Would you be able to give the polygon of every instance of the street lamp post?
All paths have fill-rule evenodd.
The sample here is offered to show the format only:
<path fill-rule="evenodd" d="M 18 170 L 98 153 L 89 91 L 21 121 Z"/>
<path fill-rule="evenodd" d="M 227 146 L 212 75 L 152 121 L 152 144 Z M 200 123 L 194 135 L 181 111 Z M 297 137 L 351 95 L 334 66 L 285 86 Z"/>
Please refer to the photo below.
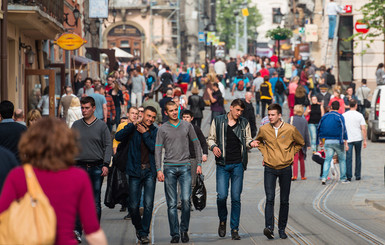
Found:
<path fill-rule="evenodd" d="M 243 39 L 244 43 L 244 54 L 245 54 L 249 53 L 247 51 L 248 44 L 247 46 L 248 41 L 247 30 L 247 16 L 244 15 L 243 17 L 244 21 L 244 31 L 243 35 L 244 41 Z M 244 8 L 247 8 L 247 0 L 245 0 L 243 6 L 244 4 Z"/>
<path fill-rule="evenodd" d="M 285 16 L 279 11 L 280 12 L 276 13 L 276 19 L 278 23 L 279 23 L 278 28 L 282 28 L 280 27 L 283 17 Z M 278 38 L 277 42 L 278 40 L 278 62 L 280 62 L 280 41 Z"/>
<path fill-rule="evenodd" d="M 258 55 L 258 39 L 257 41 L 259 33 L 257 31 L 254 33 L 255 37 L 255 49 L 254 54 L 257 55 Z"/>
<path fill-rule="evenodd" d="M 207 29 L 211 32 L 216 32 L 216 27 L 214 23 L 212 21 L 207 27 Z M 210 60 L 212 60 L 213 56 L 213 42 L 211 39 L 210 46 Z"/>
<path fill-rule="evenodd" d="M 239 25 L 238 20 L 239 10 L 237 9 L 235 9 L 234 12 L 233 11 L 236 21 L 236 32 L 235 30 L 236 37 L 236 41 L 235 45 L 236 51 L 236 55 L 238 54 L 239 50 Z"/>

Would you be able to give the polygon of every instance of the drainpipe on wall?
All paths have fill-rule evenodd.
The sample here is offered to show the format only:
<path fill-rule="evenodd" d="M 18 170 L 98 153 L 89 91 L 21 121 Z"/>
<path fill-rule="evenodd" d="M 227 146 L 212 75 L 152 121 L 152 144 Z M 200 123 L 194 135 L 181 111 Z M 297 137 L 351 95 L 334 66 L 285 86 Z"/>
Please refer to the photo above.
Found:
<path fill-rule="evenodd" d="M 8 44 L 7 37 L 7 10 L 8 0 L 2 0 L 2 4 L 3 18 L 1 21 L 0 26 L 0 34 L 1 38 L 0 41 L 0 62 L 1 66 L 0 71 L 0 88 L 1 92 L 0 96 L 0 100 L 4 100 L 8 99 L 8 82 L 7 59 L 8 59 L 7 52 L 7 42 Z"/>

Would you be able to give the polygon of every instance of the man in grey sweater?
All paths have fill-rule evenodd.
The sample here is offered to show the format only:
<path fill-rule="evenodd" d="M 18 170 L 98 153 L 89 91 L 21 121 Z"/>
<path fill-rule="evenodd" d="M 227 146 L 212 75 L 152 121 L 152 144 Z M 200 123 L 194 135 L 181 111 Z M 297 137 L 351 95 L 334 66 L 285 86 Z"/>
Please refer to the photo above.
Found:
<path fill-rule="evenodd" d="M 194 143 L 195 157 L 198 163 L 197 174 L 202 174 L 201 166 L 202 158 L 199 142 L 193 127 L 190 123 L 178 119 L 178 107 L 175 102 L 171 101 L 166 103 L 165 111 L 170 120 L 163 124 L 158 130 L 155 147 L 155 160 L 156 164 L 158 181 L 165 182 L 165 192 L 168 209 L 168 214 L 170 230 L 170 234 L 172 238 L 171 243 L 178 243 L 180 238 L 183 243 L 189 242 L 188 232 L 190 217 L 191 175 L 191 169 L 189 145 L 190 140 Z M 179 223 L 177 212 L 177 185 L 178 181 L 181 187 L 181 223 Z M 162 158 L 162 149 L 165 148 L 164 160 L 164 175 L 161 168 Z"/>
<path fill-rule="evenodd" d="M 110 133 L 105 123 L 95 117 L 94 113 L 96 109 L 95 100 L 91 97 L 88 96 L 81 99 L 81 107 L 83 118 L 73 122 L 72 129 L 78 131 L 81 149 L 79 154 L 76 158 L 77 166 L 83 168 L 88 174 L 92 184 L 98 217 L 100 222 L 101 214 L 101 189 L 104 176 L 108 176 L 108 168 L 112 153 L 112 143 Z M 76 226 L 76 234 L 78 241 L 80 240 L 81 232 L 82 231 L 80 223 L 78 219 Z"/>

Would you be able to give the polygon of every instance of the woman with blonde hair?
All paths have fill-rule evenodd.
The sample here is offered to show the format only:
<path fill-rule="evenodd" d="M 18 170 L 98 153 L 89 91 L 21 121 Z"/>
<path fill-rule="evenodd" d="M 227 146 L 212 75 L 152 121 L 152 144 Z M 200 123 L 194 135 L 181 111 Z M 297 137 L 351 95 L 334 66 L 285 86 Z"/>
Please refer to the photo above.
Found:
<path fill-rule="evenodd" d="M 73 97 L 71 101 L 70 106 L 68 110 L 67 115 L 66 122 L 69 128 L 71 128 L 73 123 L 77 120 L 81 119 L 83 116 L 81 110 L 80 100 L 76 97 Z"/>
<path fill-rule="evenodd" d="M 55 244 L 65 244 L 74 245 L 78 244 L 73 233 L 75 226 L 76 217 L 79 216 L 84 228 L 87 240 L 89 244 L 105 245 L 107 242 L 105 235 L 99 224 L 95 207 L 92 188 L 88 175 L 84 170 L 74 167 L 75 162 L 74 159 L 78 151 L 75 132 L 67 127 L 65 123 L 58 119 L 46 117 L 40 120 L 29 128 L 22 136 L 19 145 L 20 156 L 23 164 L 30 164 L 42 189 L 49 200 L 51 205 L 55 211 L 57 222 Z M 23 197 L 27 191 L 26 177 L 22 167 L 17 167 L 10 172 L 4 184 L 0 198 L 0 214 L 8 209 L 13 201 L 17 200 Z"/>
<path fill-rule="evenodd" d="M 305 170 L 306 148 L 310 149 L 310 141 L 309 136 L 308 123 L 304 117 L 303 119 L 304 110 L 303 106 L 298 104 L 294 106 L 294 116 L 290 117 L 288 122 L 292 125 L 296 127 L 297 129 L 301 134 L 305 142 L 305 144 L 302 149 L 302 150 L 295 154 L 293 164 L 293 175 L 292 179 L 293 181 L 297 179 L 298 173 L 298 160 L 300 163 L 301 180 L 306 180 L 305 174 Z"/>
<path fill-rule="evenodd" d="M 37 109 L 33 109 L 29 111 L 27 115 L 27 127 L 29 127 L 34 124 L 40 119 L 42 118 L 42 116 L 39 110 Z"/>

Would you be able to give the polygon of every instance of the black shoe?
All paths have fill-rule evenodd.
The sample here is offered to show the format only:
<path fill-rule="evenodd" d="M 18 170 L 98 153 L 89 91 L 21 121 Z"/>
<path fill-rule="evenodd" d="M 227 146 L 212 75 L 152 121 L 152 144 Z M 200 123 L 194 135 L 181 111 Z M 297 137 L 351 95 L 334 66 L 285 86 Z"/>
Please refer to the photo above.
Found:
<path fill-rule="evenodd" d="M 77 231 L 75 229 L 74 233 L 76 241 L 77 239 L 78 244 L 82 243 L 82 241 L 81 234 Z"/>
<path fill-rule="evenodd" d="M 188 232 L 181 232 L 181 239 L 182 243 L 186 243 L 190 241 L 189 240 Z"/>
<path fill-rule="evenodd" d="M 356 181 L 357 181 L 361 180 L 361 177 L 356 177 Z"/>
<path fill-rule="evenodd" d="M 122 206 L 120 210 L 120 212 L 126 212 L 127 208 L 124 206 Z"/>
<path fill-rule="evenodd" d="M 267 227 L 266 227 L 263 232 L 264 235 L 269 239 L 274 239 L 274 235 L 273 230 Z"/>
<path fill-rule="evenodd" d="M 279 235 L 281 239 L 287 239 L 288 236 L 287 235 L 284 230 L 279 230 Z"/>
<path fill-rule="evenodd" d="M 225 237 L 226 233 L 226 222 L 220 222 L 218 229 L 218 233 L 219 237 Z"/>
<path fill-rule="evenodd" d="M 241 240 L 241 237 L 239 235 L 238 230 L 232 230 L 231 232 L 232 240 Z"/>
<path fill-rule="evenodd" d="M 179 243 L 180 236 L 179 238 L 179 236 L 176 236 L 172 237 L 172 238 L 170 242 L 171 243 Z"/>
<path fill-rule="evenodd" d="M 347 178 L 348 181 L 351 181 L 351 178 Z"/>
<path fill-rule="evenodd" d="M 131 215 L 129 213 L 125 216 L 124 217 L 123 219 L 126 220 L 130 220 L 131 219 Z"/>
<path fill-rule="evenodd" d="M 139 239 L 141 243 L 142 244 L 148 244 L 150 241 L 148 236 L 143 236 Z"/>

